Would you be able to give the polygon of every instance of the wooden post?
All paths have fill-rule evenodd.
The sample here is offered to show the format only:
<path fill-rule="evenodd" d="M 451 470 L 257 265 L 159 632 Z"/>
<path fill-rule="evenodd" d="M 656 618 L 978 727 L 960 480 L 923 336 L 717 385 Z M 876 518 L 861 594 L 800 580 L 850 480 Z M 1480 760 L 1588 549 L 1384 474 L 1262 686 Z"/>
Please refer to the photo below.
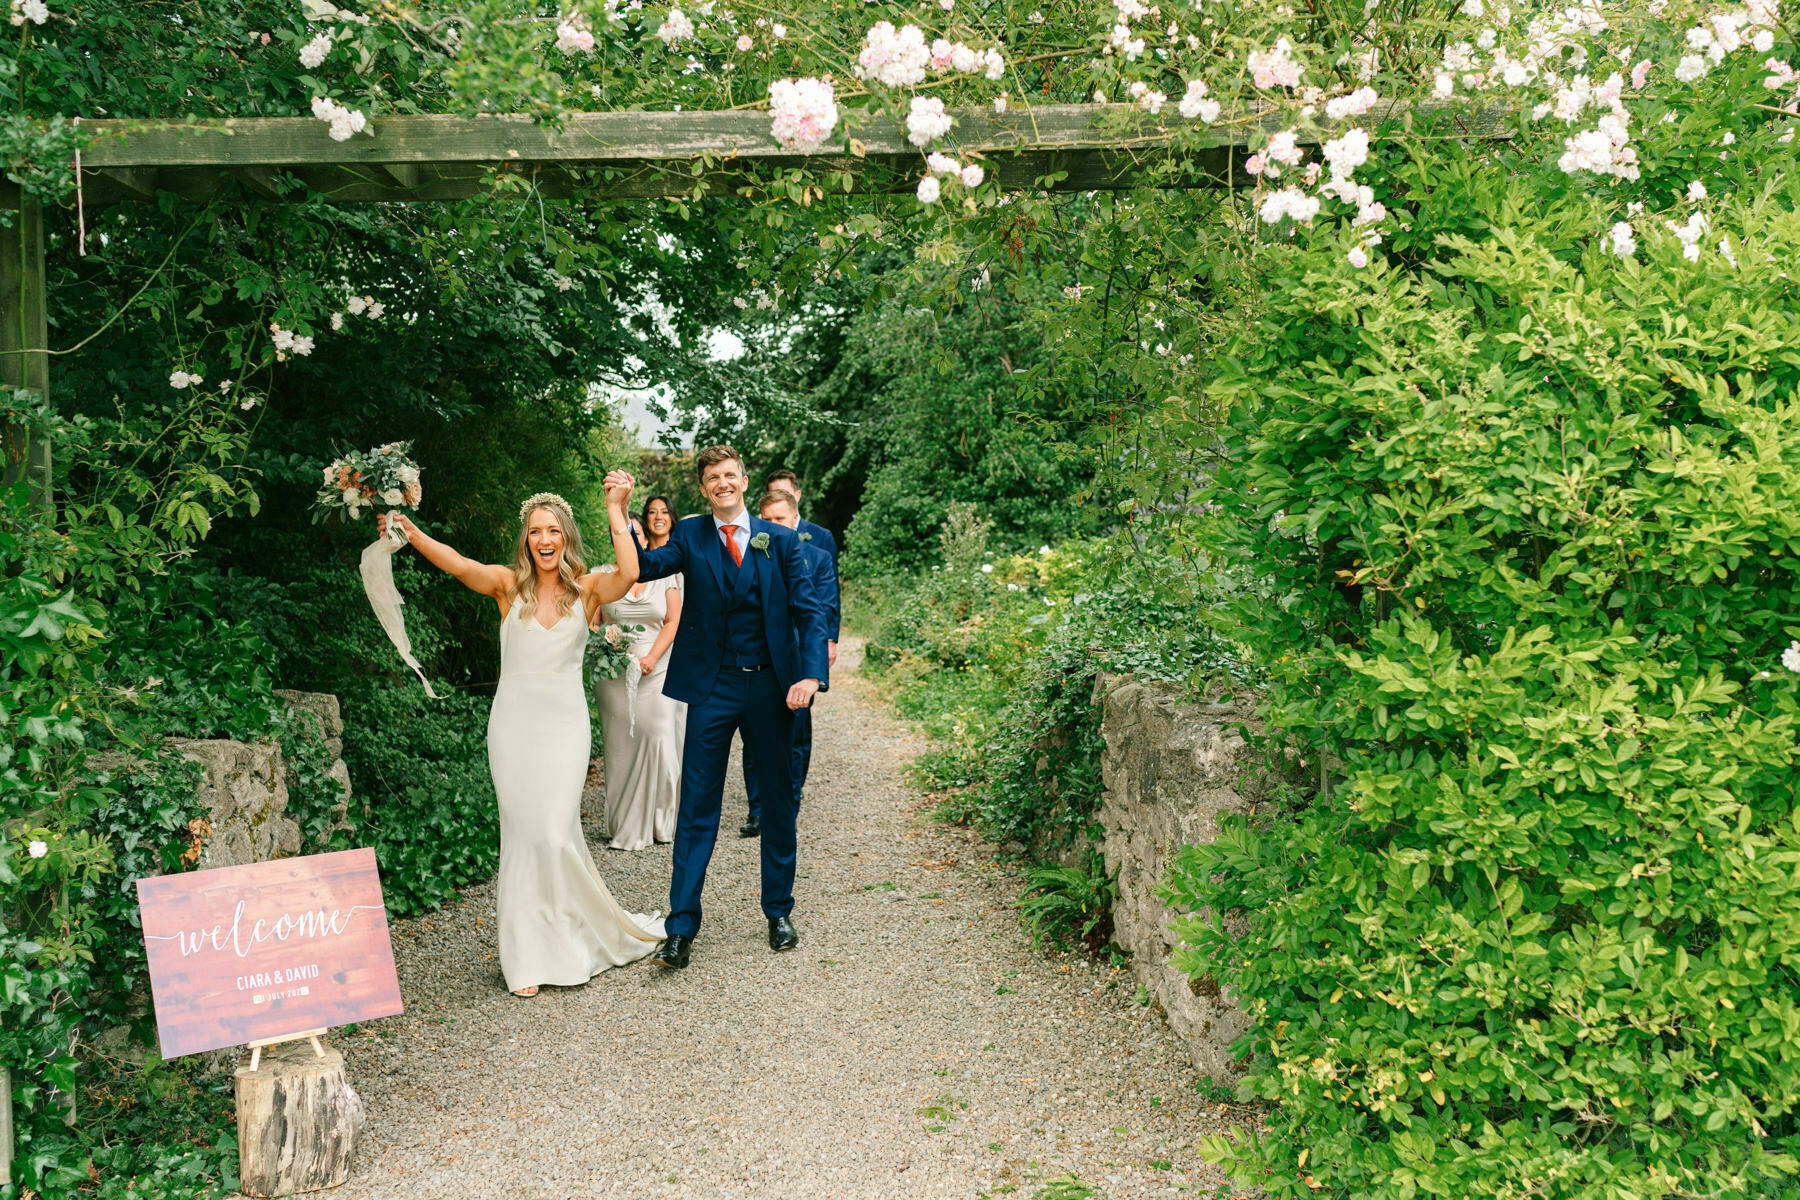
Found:
<path fill-rule="evenodd" d="M 10 229 L 0 230 L 0 387 L 31 389 L 42 399 L 48 399 L 47 300 L 44 263 L 42 206 L 34 197 L 21 194 Z M 9 486 L 22 478 L 30 481 L 34 499 L 48 520 L 53 514 L 51 449 L 44 435 L 25 426 L 10 425 L 5 428 L 5 466 L 0 481 Z"/>
<path fill-rule="evenodd" d="M 355 1141 L 364 1121 L 363 1105 L 348 1081 L 341 1052 L 330 1048 L 318 1056 L 303 1041 L 270 1048 L 256 1070 L 240 1066 L 235 1075 L 238 1134 L 240 1190 L 247 1196 L 274 1197 L 338 1186 L 347 1179 Z"/>
<path fill-rule="evenodd" d="M 0 1065 L 0 1187 L 11 1185 L 11 1164 L 14 1152 L 14 1147 L 10 1069 Z"/>

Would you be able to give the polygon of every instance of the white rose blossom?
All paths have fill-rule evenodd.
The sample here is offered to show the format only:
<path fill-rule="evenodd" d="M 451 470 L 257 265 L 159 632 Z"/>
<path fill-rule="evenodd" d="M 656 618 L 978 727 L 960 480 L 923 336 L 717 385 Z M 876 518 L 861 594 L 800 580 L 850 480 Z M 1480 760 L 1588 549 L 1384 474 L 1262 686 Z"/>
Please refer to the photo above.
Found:
<path fill-rule="evenodd" d="M 692 22 L 681 9 L 675 8 L 670 11 L 657 31 L 656 35 L 666 46 L 671 46 L 694 37 L 695 28 Z"/>
<path fill-rule="evenodd" d="M 915 146 L 922 148 L 931 142 L 949 133 L 952 126 L 952 119 L 947 113 L 942 99 L 915 96 L 911 101 L 909 113 L 907 117 L 908 140 Z"/>
<path fill-rule="evenodd" d="M 831 81 L 819 78 L 775 80 L 769 87 L 772 120 L 770 133 L 785 148 L 811 152 L 823 146 L 837 123 L 839 115 Z"/>
<path fill-rule="evenodd" d="M 324 62 L 333 46 L 333 40 L 329 32 L 321 32 L 300 49 L 298 57 L 302 66 L 308 69 L 316 69 Z"/>
<path fill-rule="evenodd" d="M 366 118 L 362 112 L 350 109 L 328 98 L 313 98 L 311 107 L 314 117 L 329 124 L 329 137 L 335 141 L 345 141 L 366 128 Z"/>

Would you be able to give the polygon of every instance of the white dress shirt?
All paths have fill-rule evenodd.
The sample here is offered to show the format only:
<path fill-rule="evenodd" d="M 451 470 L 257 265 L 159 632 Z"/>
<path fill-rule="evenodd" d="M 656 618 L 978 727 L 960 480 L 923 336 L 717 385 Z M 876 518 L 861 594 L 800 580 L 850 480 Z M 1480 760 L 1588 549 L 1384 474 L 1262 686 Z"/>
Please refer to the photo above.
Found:
<path fill-rule="evenodd" d="M 731 535 L 737 546 L 740 558 L 747 557 L 749 552 L 750 527 L 747 509 L 741 509 L 736 517 L 725 520 L 719 519 L 716 514 L 712 517 L 722 542 L 725 536 L 723 530 L 726 525 L 734 525 L 735 529 Z"/>

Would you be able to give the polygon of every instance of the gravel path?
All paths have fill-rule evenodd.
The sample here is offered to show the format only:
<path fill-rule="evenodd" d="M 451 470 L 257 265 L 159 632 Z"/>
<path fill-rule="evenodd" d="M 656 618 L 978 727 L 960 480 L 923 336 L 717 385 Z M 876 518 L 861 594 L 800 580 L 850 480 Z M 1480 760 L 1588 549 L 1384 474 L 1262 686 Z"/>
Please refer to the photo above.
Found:
<path fill-rule="evenodd" d="M 771 954 L 758 904 L 756 843 L 722 836 L 708 876 L 706 920 L 685 973 L 634 963 L 578 988 L 548 988 L 534 1001 L 507 996 L 497 973 L 493 885 L 469 890 L 460 906 L 393 927 L 406 1014 L 336 1037 L 371 1116 L 350 1181 L 333 1197 L 541 1197 L 970 1198 L 994 1194 L 1132 1197 L 1213 1194 L 1220 1178 L 1194 1155 L 1195 1138 L 1226 1128 L 1226 1110 L 1199 1095 L 1183 1049 L 1154 1011 L 1138 1006 L 1129 974 L 1033 952 L 1013 906 L 1020 884 L 980 840 L 921 815 L 901 771 L 923 747 L 855 673 L 861 645 L 846 641 L 837 687 L 820 701 L 812 772 L 802 816 L 797 951 Z M 666 908 L 669 847 L 624 854 L 592 842 L 598 864 L 622 905 L 639 911 Z M 724 809 L 733 835 L 743 812 L 742 776 L 733 771 Z M 1094 1190 L 1056 1186 L 1068 1176 Z"/>

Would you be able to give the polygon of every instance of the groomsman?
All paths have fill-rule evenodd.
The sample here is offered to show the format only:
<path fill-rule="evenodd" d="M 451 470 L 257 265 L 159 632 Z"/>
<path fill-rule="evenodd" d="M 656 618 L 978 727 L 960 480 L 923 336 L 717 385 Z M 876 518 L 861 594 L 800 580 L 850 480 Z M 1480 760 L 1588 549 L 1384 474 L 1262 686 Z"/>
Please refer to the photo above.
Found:
<path fill-rule="evenodd" d="M 839 551 L 833 534 L 823 526 L 802 518 L 796 527 L 798 532 L 809 535 L 812 543 L 822 546 L 830 556 L 834 573 L 838 568 Z M 801 484 L 794 472 L 783 468 L 768 473 L 766 486 L 768 490 L 783 490 L 792 493 L 797 509 L 803 500 Z"/>
<path fill-rule="evenodd" d="M 834 558 L 803 530 L 798 514 L 798 500 L 792 493 L 772 484 L 758 502 L 760 518 L 797 531 L 805 564 L 824 609 L 830 657 L 834 659 L 840 623 L 840 600 Z M 810 763 L 812 736 L 812 714 L 809 708 L 794 713 L 793 740 L 789 755 L 795 808 L 799 807 Z M 761 797 L 759 783 L 761 745 L 744 738 L 742 761 L 748 804 L 748 820 L 739 828 L 740 837 L 755 837 L 761 834 Z"/>

